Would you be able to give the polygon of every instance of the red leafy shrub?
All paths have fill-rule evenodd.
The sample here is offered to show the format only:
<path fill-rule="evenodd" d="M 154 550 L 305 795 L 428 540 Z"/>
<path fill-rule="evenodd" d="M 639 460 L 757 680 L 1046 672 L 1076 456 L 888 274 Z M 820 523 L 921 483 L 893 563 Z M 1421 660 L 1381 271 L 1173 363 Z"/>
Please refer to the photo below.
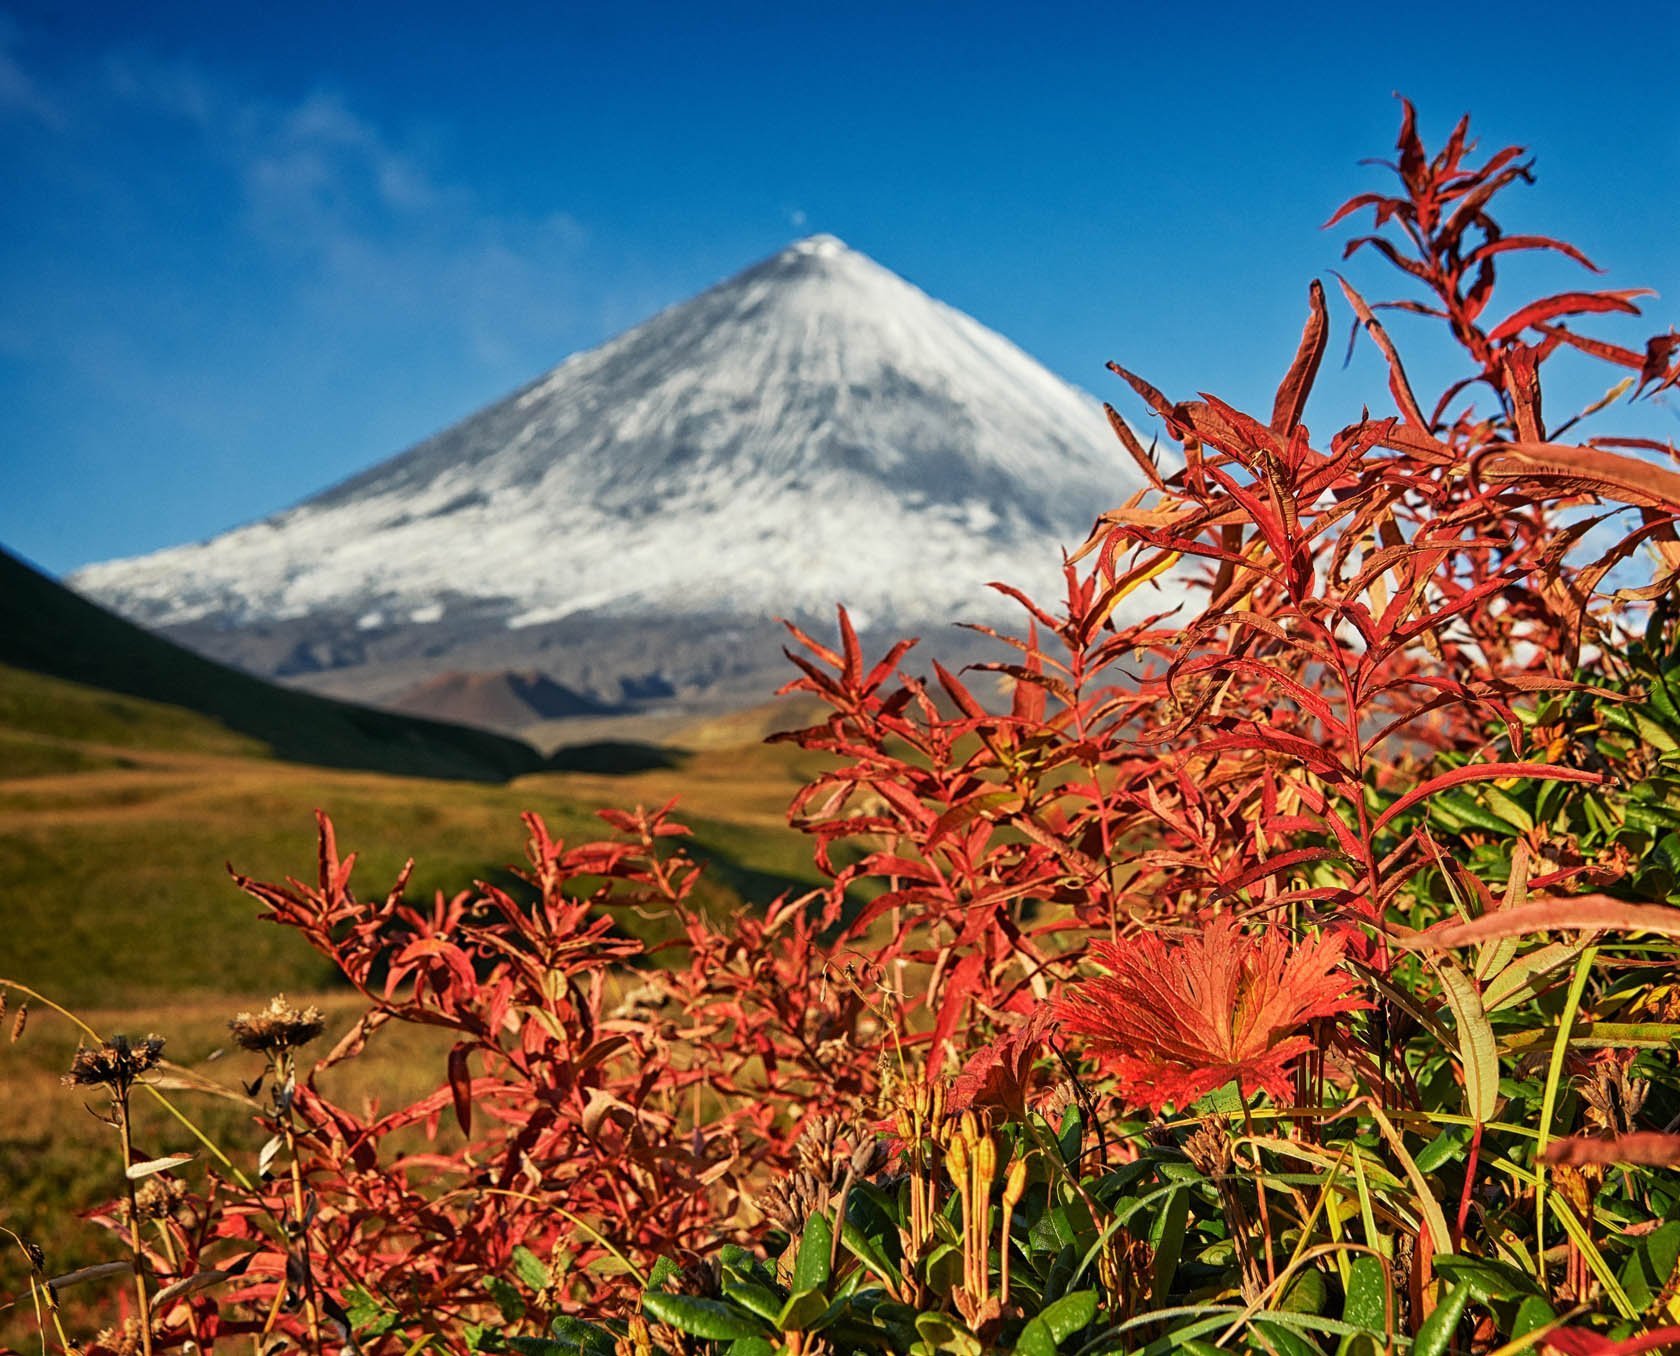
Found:
<path fill-rule="evenodd" d="M 1489 214 L 1493 197 L 1530 173 L 1514 148 L 1477 163 L 1463 123 L 1431 157 L 1405 108 L 1393 194 L 1361 194 L 1331 219 L 1370 209 L 1378 232 L 1349 243 L 1397 264 L 1417 294 L 1382 306 L 1443 320 L 1466 365 L 1438 396 L 1419 397 L 1374 306 L 1342 281 L 1355 321 L 1384 357 L 1393 409 L 1314 436 L 1303 421 L 1331 328 L 1321 287 L 1269 413 L 1251 416 L 1211 396 L 1177 401 L 1115 364 L 1175 452 L 1158 457 L 1109 411 L 1149 488 L 1099 518 L 1053 610 L 1005 588 L 1028 613 L 1026 635 L 994 634 L 1008 656 L 977 667 L 1010 691 L 997 710 L 961 675 L 909 671 L 909 641 L 869 664 L 843 611 L 837 650 L 796 629 L 795 689 L 822 699 L 828 718 L 784 737 L 830 760 L 790 807 L 832 886 L 725 925 L 692 904 L 696 868 L 666 810 L 606 815 L 614 837 L 567 847 L 531 816 L 527 896 L 491 887 L 429 904 L 357 897 L 324 818 L 316 883 L 242 884 L 276 922 L 299 930 L 367 1000 L 367 1017 L 311 1072 L 282 1061 L 266 1127 L 285 1147 L 286 1175 L 217 1185 L 147 1261 L 161 1285 L 219 1281 L 159 1309 L 160 1341 L 210 1343 L 220 1331 L 357 1329 L 364 1350 L 406 1350 L 423 1337 L 457 1350 L 478 1325 L 622 1311 L 661 1256 L 679 1260 L 682 1290 L 708 1293 L 720 1242 L 763 1239 L 761 1192 L 779 1214 L 800 1219 L 865 1174 L 868 1125 L 895 1124 L 916 1180 L 905 1241 L 914 1270 L 939 1247 L 937 1167 L 956 1136 L 984 1160 L 987 1116 L 1026 1118 L 1057 1071 L 1079 1073 L 1062 1097 L 1185 1113 L 1228 1083 L 1298 1112 L 1303 1145 L 1360 1112 L 1392 1247 L 1414 1333 L 1442 1295 L 1431 1268 L 1494 1208 L 1476 1194 L 1482 1138 L 1507 1096 L 1552 1130 L 1561 1052 L 1544 1087 L 1494 1034 L 1494 1016 L 1545 995 L 1555 1022 L 1559 971 L 1582 965 L 1564 1027 L 1584 1001 L 1615 1011 L 1632 973 L 1575 945 L 1522 953 L 1514 937 L 1563 922 L 1555 912 L 1489 941 L 1470 965 L 1442 953 L 1466 917 L 1629 884 L 1639 867 L 1627 844 L 1568 826 L 1643 752 L 1584 742 L 1562 713 L 1580 699 L 1608 712 L 1635 699 L 1629 683 L 1588 684 L 1581 657 L 1626 648 L 1629 603 L 1660 598 L 1680 572 L 1680 475 L 1628 454 L 1666 449 L 1626 437 L 1564 442 L 1586 414 L 1552 422 L 1541 406 L 1541 370 L 1564 352 L 1628 370 L 1634 399 L 1680 385 L 1680 340 L 1660 335 L 1638 352 L 1577 332 L 1576 317 L 1635 310 L 1632 291 L 1577 291 L 1511 304 L 1496 290 L 1501 263 L 1524 250 L 1586 259 L 1561 241 L 1503 233 Z M 435 1092 L 383 1115 L 333 1105 L 315 1080 L 393 1020 L 441 1028 L 454 1042 Z M 1293 1211 L 1304 1241 L 1319 1215 L 1261 1185 L 1252 1212 L 1231 1182 L 1232 1146 L 1210 1130 L 1182 1151 L 1212 1174 L 1246 1303 L 1276 1284 L 1271 1211 Z M 1564 1282 L 1547 1279 L 1544 1166 L 1529 1135 L 1501 1151 L 1535 1163 L 1511 1218 L 1528 1222 L 1550 1298 L 1586 1303 L 1593 1284 L 1574 1233 Z M 1471 1125 L 1450 1227 L 1403 1137 Z M 1092 1252 L 1117 1314 L 1134 1314 L 1150 1244 L 1115 1227 Z M 964 1235 L 961 1318 L 990 1333 L 1005 1316 L 989 1290 L 988 1247 Z M 1027 1173 L 974 1170 L 961 1182 L 964 1218 L 1005 1181 L 1004 1234 Z M 652 951 L 613 925 L 624 909 L 667 914 L 676 940 Z M 1608 605 L 1596 590 L 1649 543 L 1656 577 Z M 1595 505 L 1639 519 L 1590 560 Z M 918 1304 L 939 1292 L 926 1266 L 900 1288 Z M 1136 1161 L 1139 1141 L 1115 1135 L 1097 1154 Z M 1491 1225 L 1474 1247 L 1508 1262 Z"/>

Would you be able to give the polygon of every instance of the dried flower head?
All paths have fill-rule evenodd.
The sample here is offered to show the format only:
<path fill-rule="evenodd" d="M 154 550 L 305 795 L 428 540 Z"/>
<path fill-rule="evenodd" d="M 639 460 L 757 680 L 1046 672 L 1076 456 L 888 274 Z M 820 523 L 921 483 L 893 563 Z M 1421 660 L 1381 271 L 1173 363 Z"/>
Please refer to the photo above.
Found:
<path fill-rule="evenodd" d="M 312 1005 L 302 1010 L 288 1005 L 284 994 L 278 994 L 271 999 L 266 1007 L 256 1012 L 240 1012 L 228 1023 L 234 1039 L 241 1048 L 255 1052 L 267 1053 L 299 1048 L 318 1037 L 324 1026 L 322 1011 Z"/>
<path fill-rule="evenodd" d="M 135 1191 L 135 1208 L 142 1218 L 161 1220 L 174 1216 L 184 1203 L 186 1195 L 186 1183 L 179 1178 L 157 1174 L 147 1178 Z"/>
<path fill-rule="evenodd" d="M 1616 1056 L 1624 1052 L 1607 1052 L 1609 1057 L 1594 1061 L 1576 1085 L 1586 1105 L 1586 1119 L 1591 1128 L 1614 1135 L 1630 1133 L 1635 1130 L 1650 1089 L 1649 1081 L 1633 1077 L 1630 1068 L 1632 1051 L 1627 1051 L 1625 1059 Z"/>
<path fill-rule="evenodd" d="M 143 1349 L 141 1329 L 137 1319 L 129 1318 L 118 1328 L 105 1328 L 98 1333 L 91 1348 L 92 1356 L 137 1356 Z"/>
<path fill-rule="evenodd" d="M 1223 1127 L 1211 1122 L 1204 1122 L 1184 1141 L 1183 1152 L 1188 1161 L 1204 1176 L 1211 1180 L 1223 1177 L 1229 1172 L 1232 1162 L 1232 1154 L 1228 1134 Z"/>
<path fill-rule="evenodd" d="M 115 1035 L 103 1045 L 96 1047 L 79 1047 L 73 1056 L 70 1070 L 61 1081 L 70 1086 L 106 1086 L 118 1093 L 124 1093 L 140 1075 L 157 1065 L 165 1043 L 162 1037 L 150 1034 L 140 1042 L 131 1042 L 125 1035 Z"/>
<path fill-rule="evenodd" d="M 1101 1066 L 1116 1078 L 1121 1096 L 1130 1104 L 1159 1111 L 1170 1103 L 1181 1109 L 1235 1079 L 1245 1097 L 1263 1089 L 1278 1100 L 1291 1093 L 1291 1063 L 1313 1045 L 1301 1029 L 1313 1018 L 1328 1017 L 1366 1006 L 1350 995 L 1351 978 L 1339 968 L 1344 954 L 1341 938 L 1321 937 L 1297 944 L 1281 927 L 1271 926 L 1258 936 L 1247 933 L 1227 914 L 1210 921 L 1200 935 L 1170 941 L 1146 932 L 1116 944 L 1094 943 L 1091 954 L 1111 972 L 1086 982 L 1058 1001 L 1057 1012 L 1064 1030 L 1084 1037 Z"/>
<path fill-rule="evenodd" d="M 798 1170 L 774 1182 L 756 1198 L 755 1205 L 770 1220 L 789 1233 L 800 1228 L 813 1211 L 826 1207 L 830 1186 L 808 1171 Z"/>

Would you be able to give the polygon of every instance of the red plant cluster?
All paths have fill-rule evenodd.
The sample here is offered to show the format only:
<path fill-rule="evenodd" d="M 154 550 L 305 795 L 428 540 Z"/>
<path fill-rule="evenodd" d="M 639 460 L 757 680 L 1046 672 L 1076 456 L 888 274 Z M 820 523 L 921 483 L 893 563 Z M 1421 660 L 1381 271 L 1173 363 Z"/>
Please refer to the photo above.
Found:
<path fill-rule="evenodd" d="M 1313 284 L 1305 332 L 1268 413 L 1253 417 L 1211 396 L 1177 401 L 1115 365 L 1177 452 L 1157 457 L 1109 410 L 1148 487 L 1103 517 L 1066 572 L 1054 610 L 1006 588 L 1030 617 L 1026 636 L 992 633 L 1012 656 L 977 668 L 1008 688 L 1005 710 L 937 663 L 928 679 L 908 671 L 909 641 L 870 664 L 842 611 L 837 649 L 795 629 L 796 690 L 822 699 L 828 718 L 784 737 L 831 760 L 789 811 L 834 882 L 822 896 L 720 924 L 692 904 L 695 871 L 670 812 L 607 815 L 615 838 L 567 847 L 530 816 L 529 896 L 490 887 L 427 905 L 357 898 L 324 819 L 316 883 L 240 884 L 332 961 L 369 1004 L 365 1021 L 291 1091 L 304 1208 L 278 1180 L 201 1207 L 214 1228 L 179 1232 L 183 1256 L 153 1258 L 163 1283 L 196 1267 L 238 1272 L 235 1291 L 182 1297 L 175 1333 L 207 1345 L 230 1297 L 258 1316 L 313 1286 L 330 1318 L 362 1291 L 413 1335 L 484 1313 L 484 1277 L 513 1275 L 518 1244 L 555 1267 L 529 1304 L 609 1309 L 658 1254 L 691 1258 L 755 1218 L 753 1201 L 820 1115 L 872 1120 L 884 1076 L 945 1068 L 998 1032 L 955 1088 L 958 1100 L 1019 1111 L 1032 1095 L 1032 1060 L 1046 1038 L 1112 1072 L 1130 1106 L 1180 1106 L 1235 1077 L 1246 1094 L 1305 1095 L 1308 1023 L 1339 1024 L 1343 1062 L 1399 1106 L 1413 1099 L 1389 1022 L 1348 1022 L 1391 966 L 1391 911 L 1410 879 L 1442 862 L 1420 805 L 1461 785 L 1521 778 L 1595 784 L 1562 730 L 1525 730 L 1514 704 L 1568 686 L 1581 647 L 1606 641 L 1589 599 L 1608 571 L 1648 541 L 1661 551 L 1660 588 L 1680 571 L 1680 476 L 1627 456 L 1637 440 L 1562 441 L 1578 419 L 1550 420 L 1539 400 L 1541 367 L 1565 351 L 1628 369 L 1642 394 L 1680 384 L 1680 340 L 1670 333 L 1635 351 L 1577 333 L 1575 316 L 1633 311 L 1632 292 L 1575 291 L 1513 305 L 1496 296 L 1497 266 L 1516 251 L 1582 255 L 1557 240 L 1502 234 L 1488 213 L 1493 195 L 1529 173 L 1515 148 L 1474 166 L 1464 124 L 1429 158 L 1406 108 L 1394 192 L 1356 197 L 1331 219 L 1372 208 L 1380 234 L 1352 241 L 1396 263 L 1419 293 L 1386 306 L 1444 320 L 1468 361 L 1462 377 L 1427 402 L 1415 392 L 1376 308 L 1344 281 L 1340 290 L 1386 363 L 1395 410 L 1313 436 L 1302 419 L 1330 334 L 1324 291 Z M 315 1078 L 392 1019 L 440 1028 L 454 1038 L 445 1079 L 430 1096 L 386 1114 L 351 1112 L 320 1093 Z M 1580 563 L 1589 497 L 1640 516 L 1606 554 Z M 1549 843 L 1530 884 L 1560 892 L 1604 867 Z M 678 940 L 652 953 L 613 925 L 628 908 L 668 916 Z M 1180 589 L 1143 617 L 1136 603 L 1163 582 Z M 1421 761 L 1446 752 L 1458 766 L 1419 782 Z M 1075 986 L 1088 957 L 1111 972 Z"/>

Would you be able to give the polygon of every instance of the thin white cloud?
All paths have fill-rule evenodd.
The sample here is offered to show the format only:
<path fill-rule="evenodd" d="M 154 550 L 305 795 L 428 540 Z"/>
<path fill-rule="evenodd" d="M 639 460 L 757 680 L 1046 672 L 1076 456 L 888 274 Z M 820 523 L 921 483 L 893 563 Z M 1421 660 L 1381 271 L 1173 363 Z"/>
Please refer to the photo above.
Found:
<path fill-rule="evenodd" d="M 494 368 L 515 361 L 537 344 L 558 357 L 583 316 L 575 286 L 588 236 L 579 222 L 563 210 L 531 217 L 488 210 L 474 191 L 363 115 L 340 92 L 317 88 L 290 104 L 254 97 L 199 67 L 128 52 L 107 54 L 98 64 L 98 77 L 77 87 L 76 124 L 95 127 L 110 116 L 153 116 L 177 124 L 185 163 L 225 183 L 240 227 L 287 275 L 290 302 L 325 325 L 356 329 L 376 315 L 454 333 L 468 360 Z"/>

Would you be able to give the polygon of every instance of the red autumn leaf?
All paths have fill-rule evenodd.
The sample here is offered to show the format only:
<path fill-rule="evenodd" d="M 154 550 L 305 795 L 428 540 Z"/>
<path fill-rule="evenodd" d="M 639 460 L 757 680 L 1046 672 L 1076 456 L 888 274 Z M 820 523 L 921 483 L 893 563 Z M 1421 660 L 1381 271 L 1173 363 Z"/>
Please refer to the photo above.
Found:
<path fill-rule="evenodd" d="M 1589 493 L 1618 502 L 1665 512 L 1680 512 L 1680 474 L 1639 459 L 1584 446 L 1539 442 L 1492 444 L 1472 461 L 1472 473 L 1483 481 L 1523 488 L 1539 496 L 1561 496 Z"/>
<path fill-rule="evenodd" d="M 1549 931 L 1622 931 L 1680 937 L 1680 908 L 1664 905 L 1634 904 L 1596 893 L 1576 896 L 1535 899 L 1515 908 L 1508 908 L 1467 921 L 1449 923 L 1436 927 L 1407 943 L 1412 946 L 1439 949 L 1454 948 L 1488 940 L 1522 936 Z"/>
<path fill-rule="evenodd" d="M 1615 1164 L 1670 1167 L 1680 1165 L 1680 1135 L 1645 1131 L 1625 1134 L 1611 1139 L 1572 1137 L 1549 1142 L 1542 1156 L 1543 1161 L 1553 1165 Z"/>
<path fill-rule="evenodd" d="M 472 1117 L 472 1082 L 468 1059 L 471 1047 L 463 1042 L 452 1047 L 447 1058 L 447 1076 L 451 1091 L 455 1116 L 463 1133 L 470 1134 Z"/>
<path fill-rule="evenodd" d="M 1505 252 L 1523 250 L 1548 250 L 1562 253 L 1594 272 L 1602 272 L 1581 250 L 1565 242 L 1538 235 L 1512 235 L 1488 241 L 1479 246 L 1466 256 L 1465 262 L 1470 265 L 1478 264 L 1483 259 Z"/>
<path fill-rule="evenodd" d="M 1511 338 L 1526 328 L 1567 315 L 1591 313 L 1616 312 L 1638 315 L 1640 310 L 1628 299 L 1651 294 L 1650 289 L 1629 289 L 1617 291 L 1563 293 L 1530 303 L 1511 315 L 1489 332 L 1488 339 L 1495 341 Z"/>
<path fill-rule="evenodd" d="M 1637 1336 L 1617 1340 L 1584 1329 L 1561 1329 L 1547 1334 L 1542 1341 L 1542 1351 L 1557 1353 L 1557 1356 L 1636 1356 L 1648 1352 L 1670 1352 L 1680 1346 L 1680 1327 L 1667 1327 Z"/>
<path fill-rule="evenodd" d="M 949 1043 L 959 1020 L 980 986 L 985 964 L 983 956 L 977 951 L 971 950 L 960 959 L 945 980 L 944 991 L 932 1035 L 932 1048 L 929 1060 L 930 1069 L 937 1068 L 938 1062 Z"/>
<path fill-rule="evenodd" d="M 951 1084 L 950 1103 L 953 1109 L 988 1108 L 999 1110 L 1013 1118 L 1025 1119 L 1035 1061 L 1055 1027 L 1055 1012 L 1049 1004 L 1040 1004 L 1026 1021 L 995 1039 L 971 1056 Z"/>
<path fill-rule="evenodd" d="M 1235 1079 L 1245 1097 L 1263 1090 L 1279 1101 L 1289 1095 L 1293 1061 L 1313 1046 L 1302 1030 L 1309 1020 L 1350 1012 L 1364 1005 L 1351 995 L 1351 977 L 1339 968 L 1344 954 L 1342 940 L 1324 935 L 1298 944 L 1281 927 L 1269 926 L 1260 937 L 1245 932 L 1229 914 L 1210 920 L 1199 935 L 1169 941 L 1154 933 L 1142 933 L 1115 944 L 1094 942 L 1090 954 L 1110 972 L 1073 987 L 1056 1005 L 1063 1030 L 1085 1038 L 1091 1054 L 1116 1079 L 1121 1097 L 1130 1104 L 1159 1111 L 1170 1103 L 1179 1109 Z"/>
<path fill-rule="evenodd" d="M 1599 785 L 1603 780 L 1602 774 L 1538 762 L 1472 764 L 1450 770 L 1427 780 L 1404 794 L 1386 808 L 1373 824 L 1372 832 L 1379 831 L 1400 814 L 1441 791 L 1473 781 L 1499 780 L 1510 777 L 1547 779 Z"/>
<path fill-rule="evenodd" d="M 1276 394 L 1270 426 L 1275 433 L 1287 434 L 1298 425 L 1326 348 L 1328 336 L 1328 318 L 1322 285 L 1316 279 L 1309 286 L 1309 313 L 1296 354 Z"/>

